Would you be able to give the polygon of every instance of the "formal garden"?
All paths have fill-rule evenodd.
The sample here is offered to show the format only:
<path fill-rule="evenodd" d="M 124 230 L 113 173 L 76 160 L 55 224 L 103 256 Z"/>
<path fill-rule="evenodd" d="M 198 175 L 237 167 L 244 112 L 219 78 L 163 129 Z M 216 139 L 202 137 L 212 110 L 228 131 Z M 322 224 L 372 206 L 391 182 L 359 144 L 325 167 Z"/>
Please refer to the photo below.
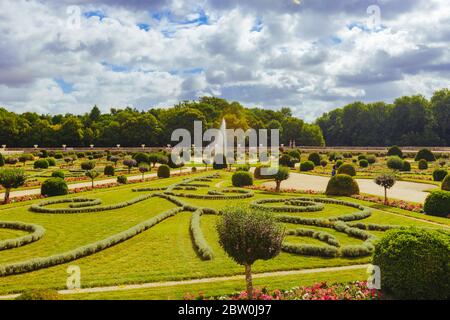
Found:
<path fill-rule="evenodd" d="M 445 299 L 449 297 L 449 221 L 450 205 L 447 155 L 421 151 L 415 155 L 404 155 L 399 148 L 392 148 L 385 154 L 338 154 L 334 152 L 305 154 L 293 149 L 281 151 L 279 172 L 262 174 L 263 164 L 241 165 L 220 164 L 216 161 L 205 161 L 200 165 L 186 165 L 181 162 L 173 163 L 164 150 L 155 153 L 110 151 L 84 153 L 65 152 L 46 154 L 44 149 L 28 155 L 26 161 L 12 161 L 13 156 L 2 158 L 3 167 L 0 171 L 0 183 L 10 196 L 0 208 L 0 296 L 25 298 L 42 297 L 62 299 L 246 299 L 250 297 L 258 299 L 378 299 L 382 298 Z M 443 190 L 431 191 L 424 204 L 400 206 L 387 199 L 380 199 L 361 194 L 355 176 L 374 180 L 376 184 L 388 191 L 397 181 L 406 179 L 431 181 Z M 330 176 L 332 170 L 334 175 L 323 192 L 283 189 L 284 182 L 295 172 Z M 96 288 L 117 286 L 117 290 L 55 292 L 66 289 L 67 268 L 74 264 L 81 269 L 81 288 Z M 367 264 L 380 265 L 382 290 L 370 289 L 367 284 Z M 124 285 L 175 282 L 173 286 L 138 287 L 120 291 Z M 14 197 L 15 190 L 40 187 L 39 195 Z M 84 180 L 89 184 L 82 188 L 71 188 L 70 183 Z M 94 185 L 92 181 L 99 181 L 109 178 L 107 183 Z M 265 187 L 270 180 L 274 182 L 275 188 Z M 246 274 L 246 282 L 235 276 Z M 134 175 L 138 179 L 131 181 L 126 178 Z M 195 280 L 210 278 L 203 283 Z"/>

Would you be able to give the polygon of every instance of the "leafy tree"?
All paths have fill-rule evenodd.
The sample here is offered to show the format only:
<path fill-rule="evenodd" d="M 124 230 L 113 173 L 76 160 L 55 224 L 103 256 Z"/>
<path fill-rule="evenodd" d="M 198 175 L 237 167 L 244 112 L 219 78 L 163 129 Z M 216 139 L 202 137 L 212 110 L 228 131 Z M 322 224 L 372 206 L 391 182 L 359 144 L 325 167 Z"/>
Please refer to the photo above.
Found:
<path fill-rule="evenodd" d="M 247 207 L 236 206 L 225 208 L 221 219 L 217 225 L 217 229 L 219 236 L 219 243 L 228 255 L 236 262 L 245 267 L 247 294 L 249 299 L 253 299 L 253 288 L 251 268 L 255 261 L 260 260 L 268 260 L 280 254 L 282 242 L 284 237 L 284 229 L 277 223 L 273 214 L 265 211 L 250 209 Z"/>
<path fill-rule="evenodd" d="M 127 168 L 128 166 L 128 174 L 130 174 L 132 168 L 136 166 L 137 166 L 137 161 L 133 159 L 124 159 L 123 162 L 123 166 L 124 164 Z"/>
<path fill-rule="evenodd" d="M 276 192 L 280 192 L 280 190 L 281 182 L 288 179 L 290 174 L 290 171 L 288 167 L 279 166 L 278 170 L 273 176 L 274 179 L 276 184 Z"/>
<path fill-rule="evenodd" d="M 94 180 L 101 174 L 98 171 L 94 170 L 87 170 L 85 173 L 86 176 L 91 179 L 92 184 L 92 188 L 94 188 Z"/>
<path fill-rule="evenodd" d="M 150 171 L 150 168 L 148 164 L 143 163 L 139 165 L 139 171 L 141 172 L 142 176 L 142 180 L 144 180 L 144 177 L 145 173 Z"/>
<path fill-rule="evenodd" d="M 388 173 L 384 173 L 379 175 L 374 179 L 374 182 L 378 185 L 383 187 L 384 189 L 384 196 L 385 200 L 384 201 L 386 205 L 388 202 L 387 193 L 387 189 L 388 189 L 392 188 L 395 184 L 396 183 L 396 179 L 395 175 Z"/>
<path fill-rule="evenodd" d="M 23 170 L 19 169 L 12 169 L 6 168 L 0 170 L 0 184 L 4 189 L 5 187 L 5 192 L 4 203 L 8 203 L 9 201 L 10 193 L 11 189 L 16 188 L 18 188 L 24 184 L 26 180 L 26 176 Z"/>

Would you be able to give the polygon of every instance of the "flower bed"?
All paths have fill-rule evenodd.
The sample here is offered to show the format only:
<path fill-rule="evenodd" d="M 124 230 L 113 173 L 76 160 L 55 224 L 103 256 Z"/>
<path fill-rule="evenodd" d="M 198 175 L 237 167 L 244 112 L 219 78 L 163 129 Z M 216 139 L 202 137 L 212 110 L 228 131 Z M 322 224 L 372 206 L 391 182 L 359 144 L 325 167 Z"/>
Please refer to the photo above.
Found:
<path fill-rule="evenodd" d="M 276 290 L 270 291 L 265 288 L 261 289 L 255 289 L 253 293 L 253 299 L 258 300 L 380 300 L 382 297 L 381 291 L 374 289 L 368 289 L 366 281 L 355 281 L 357 282 L 328 284 L 325 282 L 318 283 L 311 286 L 294 287 L 289 290 Z M 229 295 L 207 297 L 201 293 L 197 296 L 189 294 L 185 295 L 185 300 L 248 300 L 247 291 L 242 292 Z"/>
<path fill-rule="evenodd" d="M 423 213 L 423 205 L 409 202 L 401 200 L 389 200 L 388 198 L 388 203 L 387 201 L 386 205 L 406 210 L 414 212 Z M 384 199 L 384 198 L 376 196 L 368 195 L 353 195 L 352 197 L 359 200 L 367 201 L 376 203 L 381 204 L 385 204 Z"/>

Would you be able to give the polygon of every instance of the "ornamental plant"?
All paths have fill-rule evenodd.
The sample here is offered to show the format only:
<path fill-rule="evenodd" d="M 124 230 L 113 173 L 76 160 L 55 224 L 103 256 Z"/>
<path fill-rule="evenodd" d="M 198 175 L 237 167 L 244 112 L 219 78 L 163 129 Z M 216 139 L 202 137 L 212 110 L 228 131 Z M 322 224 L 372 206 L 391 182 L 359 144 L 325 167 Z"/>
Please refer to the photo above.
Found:
<path fill-rule="evenodd" d="M 65 179 L 65 175 L 63 171 L 61 170 L 57 170 L 51 173 L 53 174 L 51 176 L 55 178 L 58 178 Z"/>
<path fill-rule="evenodd" d="M 441 189 L 446 191 L 450 191 L 450 175 L 447 175 L 442 182 L 441 187 Z"/>
<path fill-rule="evenodd" d="M 41 195 L 50 197 L 53 196 L 57 196 L 64 195 L 68 194 L 68 188 L 67 184 L 64 179 L 58 178 L 49 178 L 42 183 L 41 188 Z"/>
<path fill-rule="evenodd" d="M 314 170 L 315 165 L 314 164 L 312 161 L 305 161 L 300 163 L 300 170 L 301 172 L 305 172 Z"/>
<path fill-rule="evenodd" d="M 399 147 L 397 146 L 394 146 L 390 147 L 387 153 L 387 156 L 396 156 L 400 158 L 403 158 L 403 153 Z"/>
<path fill-rule="evenodd" d="M 351 177 L 356 176 L 356 170 L 354 165 L 350 164 L 343 164 L 338 168 L 337 173 L 339 174 L 343 174 L 351 176 Z"/>
<path fill-rule="evenodd" d="M 400 170 L 402 169 L 404 164 L 404 160 L 397 156 L 393 156 L 389 157 L 386 163 L 388 168 L 394 170 Z"/>
<path fill-rule="evenodd" d="M 446 176 L 448 175 L 448 171 L 444 169 L 438 168 L 439 169 L 435 169 L 432 174 L 433 176 L 433 180 L 436 181 L 443 181 Z"/>
<path fill-rule="evenodd" d="M 423 159 L 421 159 L 420 161 L 419 159 L 418 167 L 420 170 L 424 170 L 428 169 L 428 164 L 427 160 Z"/>
<path fill-rule="evenodd" d="M 47 160 L 43 159 L 38 159 L 40 160 L 36 160 L 33 165 L 35 169 L 47 169 L 49 166 L 49 162 L 48 164 Z"/>
<path fill-rule="evenodd" d="M 326 195 L 330 195 L 349 196 L 359 194 L 359 187 L 357 183 L 351 176 L 344 174 L 337 174 L 330 179 L 327 185 L 326 192 L 325 190 Z"/>
<path fill-rule="evenodd" d="M 289 168 L 281 166 L 278 169 L 278 170 L 273 176 L 274 179 L 276 184 L 276 192 L 280 192 L 280 190 L 281 182 L 288 179 L 290 174 L 290 172 Z"/>
<path fill-rule="evenodd" d="M 144 180 L 144 177 L 145 173 L 150 171 L 150 167 L 149 165 L 145 163 L 141 163 L 139 166 L 139 170 L 142 175 L 142 180 Z"/>
<path fill-rule="evenodd" d="M 267 211 L 251 209 L 245 207 L 229 207 L 224 209 L 222 216 L 217 225 L 217 229 L 219 236 L 219 243 L 228 255 L 236 262 L 245 267 L 246 283 L 248 298 L 252 300 L 253 294 L 252 272 L 251 268 L 255 261 L 260 260 L 268 260 L 276 256 L 280 253 L 284 234 L 284 229 L 276 220 L 273 214 Z"/>
<path fill-rule="evenodd" d="M 232 182 L 233 186 L 238 187 L 250 186 L 253 185 L 253 177 L 251 173 L 246 171 L 238 171 L 234 173 L 232 177 Z"/>
<path fill-rule="evenodd" d="M 436 160 L 436 159 L 433 153 L 428 149 L 422 149 L 420 150 L 419 150 L 415 157 L 415 161 L 419 161 L 423 159 L 424 160 L 428 162 L 432 162 Z"/>
<path fill-rule="evenodd" d="M 92 170 L 94 169 L 96 165 L 95 161 L 86 161 L 81 163 L 81 169 L 84 170 Z"/>
<path fill-rule="evenodd" d="M 93 189 L 94 187 L 94 180 L 101 174 L 98 171 L 94 170 L 87 170 L 85 173 L 86 176 L 91 179 L 92 187 Z"/>
<path fill-rule="evenodd" d="M 425 199 L 424 208 L 424 212 L 429 215 L 437 216 L 446 217 L 450 215 L 450 191 L 437 190 L 428 194 L 427 198 Z"/>
<path fill-rule="evenodd" d="M 384 203 L 387 204 L 388 202 L 387 193 L 387 189 L 388 189 L 392 188 L 395 184 L 396 183 L 396 179 L 395 175 L 388 173 L 383 173 L 375 178 L 374 181 L 377 185 L 382 186 L 384 189 Z"/>
<path fill-rule="evenodd" d="M 170 167 L 167 165 L 163 165 L 165 164 L 161 165 L 158 168 L 157 174 L 158 178 L 169 178 L 170 176 Z"/>
<path fill-rule="evenodd" d="M 5 188 L 4 204 L 9 202 L 10 193 L 11 189 L 20 187 L 21 186 L 25 184 L 26 178 L 24 171 L 20 169 L 12 169 L 6 168 L 0 170 L 0 185 Z"/>
<path fill-rule="evenodd" d="M 132 173 L 131 172 L 131 169 L 136 166 L 137 166 L 137 161 L 133 159 L 124 159 L 123 161 L 123 165 L 125 165 L 128 169 L 128 174 Z"/>
<path fill-rule="evenodd" d="M 104 169 L 104 175 L 107 176 L 114 176 L 115 174 L 115 168 L 111 165 L 106 165 Z"/>

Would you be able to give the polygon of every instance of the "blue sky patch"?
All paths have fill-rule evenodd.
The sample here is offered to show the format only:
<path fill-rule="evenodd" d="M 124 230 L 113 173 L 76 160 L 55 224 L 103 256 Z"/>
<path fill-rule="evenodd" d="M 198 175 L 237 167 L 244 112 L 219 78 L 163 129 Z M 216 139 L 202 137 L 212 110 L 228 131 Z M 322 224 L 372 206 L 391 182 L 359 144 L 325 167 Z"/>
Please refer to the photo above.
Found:
<path fill-rule="evenodd" d="M 65 81 L 63 78 L 55 78 L 54 80 L 65 94 L 69 94 L 69 93 L 73 92 L 73 84 Z"/>
<path fill-rule="evenodd" d="M 88 11 L 83 14 L 86 18 L 97 17 L 101 20 L 107 16 L 100 10 L 95 10 L 93 11 Z"/>

